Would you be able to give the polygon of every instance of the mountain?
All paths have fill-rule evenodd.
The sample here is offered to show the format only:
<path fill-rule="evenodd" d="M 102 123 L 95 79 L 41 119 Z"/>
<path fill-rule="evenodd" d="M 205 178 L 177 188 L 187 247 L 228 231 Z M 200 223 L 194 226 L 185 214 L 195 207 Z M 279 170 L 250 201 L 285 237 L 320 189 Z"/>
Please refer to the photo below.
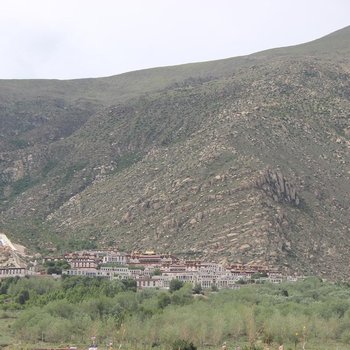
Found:
<path fill-rule="evenodd" d="M 252 55 L 217 61 L 138 71 L 105 78 L 64 81 L 52 80 L 0 80 L 0 229 L 12 239 L 39 252 L 119 245 L 122 249 L 150 249 L 225 262 L 249 262 L 264 263 L 294 272 L 338 278 L 349 278 L 350 218 L 349 200 L 350 92 L 350 26 L 325 37 L 306 44 L 264 51 Z"/>

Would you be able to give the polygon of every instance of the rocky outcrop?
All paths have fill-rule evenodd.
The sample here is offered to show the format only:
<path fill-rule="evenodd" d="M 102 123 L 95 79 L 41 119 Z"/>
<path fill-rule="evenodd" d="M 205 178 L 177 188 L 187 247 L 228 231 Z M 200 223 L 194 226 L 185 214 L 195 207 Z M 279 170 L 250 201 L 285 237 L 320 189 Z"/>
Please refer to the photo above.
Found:
<path fill-rule="evenodd" d="M 295 185 L 291 184 L 285 177 L 280 170 L 266 169 L 258 178 L 255 182 L 256 187 L 264 191 L 268 195 L 273 198 L 277 202 L 283 203 L 288 203 L 296 206 L 300 206 L 300 198 L 297 192 Z"/>

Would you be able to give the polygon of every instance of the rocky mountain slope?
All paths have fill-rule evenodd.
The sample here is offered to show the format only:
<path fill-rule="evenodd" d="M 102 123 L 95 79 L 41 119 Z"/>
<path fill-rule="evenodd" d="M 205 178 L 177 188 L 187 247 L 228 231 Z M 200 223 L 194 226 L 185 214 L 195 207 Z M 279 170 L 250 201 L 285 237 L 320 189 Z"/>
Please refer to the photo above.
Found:
<path fill-rule="evenodd" d="M 262 262 L 288 270 L 340 278 L 349 277 L 350 217 L 349 213 L 350 79 L 350 26 L 309 44 L 266 51 L 248 56 L 218 61 L 134 72 L 108 78 L 67 81 L 0 81 L 0 228 L 12 238 L 39 251 L 117 245 L 125 249 L 153 249 L 221 261 Z"/>

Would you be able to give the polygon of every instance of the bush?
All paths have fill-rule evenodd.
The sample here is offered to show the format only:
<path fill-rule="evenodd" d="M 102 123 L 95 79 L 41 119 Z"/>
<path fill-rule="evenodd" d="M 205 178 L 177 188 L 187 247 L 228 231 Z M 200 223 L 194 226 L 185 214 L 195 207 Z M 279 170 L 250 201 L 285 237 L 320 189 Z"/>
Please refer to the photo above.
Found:
<path fill-rule="evenodd" d="M 124 279 L 121 281 L 124 286 L 125 286 L 126 290 L 128 290 L 136 292 L 137 290 L 137 285 L 136 280 L 129 278 L 128 279 Z"/>
<path fill-rule="evenodd" d="M 176 340 L 172 345 L 172 350 L 197 350 L 197 348 L 193 343 L 186 340 L 184 340 L 178 339 L 180 340 Z"/>
<path fill-rule="evenodd" d="M 188 283 L 186 283 L 182 285 L 182 287 L 178 290 L 174 291 L 171 296 L 171 303 L 175 305 L 183 305 L 190 304 L 193 300 L 192 289 L 192 285 Z"/>
<path fill-rule="evenodd" d="M 197 283 L 193 288 L 193 294 L 202 294 L 203 292 L 201 285 L 202 284 Z"/>
<path fill-rule="evenodd" d="M 169 287 L 169 291 L 172 292 L 176 291 L 182 288 L 184 284 L 182 281 L 175 279 L 174 279 L 170 281 Z"/>
<path fill-rule="evenodd" d="M 59 260 L 61 261 L 49 261 L 44 264 L 44 265 L 47 269 L 47 274 L 51 275 L 53 274 L 57 274 L 61 275 L 63 270 L 71 268 L 68 262 L 64 260 Z"/>
<path fill-rule="evenodd" d="M 26 301 L 29 300 L 29 294 L 28 290 L 25 290 L 21 291 L 18 297 L 18 303 L 21 305 L 25 304 Z"/>
<path fill-rule="evenodd" d="M 170 296 L 166 293 L 162 292 L 164 293 L 159 294 L 158 299 L 158 308 L 163 309 L 170 304 L 171 304 L 171 300 Z"/>

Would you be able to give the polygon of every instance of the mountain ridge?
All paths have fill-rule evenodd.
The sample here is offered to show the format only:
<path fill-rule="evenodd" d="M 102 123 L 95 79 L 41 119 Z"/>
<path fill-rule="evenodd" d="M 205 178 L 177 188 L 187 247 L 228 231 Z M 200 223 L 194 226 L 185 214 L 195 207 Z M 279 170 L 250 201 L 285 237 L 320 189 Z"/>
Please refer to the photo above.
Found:
<path fill-rule="evenodd" d="M 344 278 L 349 275 L 346 266 L 349 243 L 349 185 L 350 87 L 349 61 L 344 53 L 350 48 L 349 26 L 345 29 L 310 43 L 312 55 L 304 53 L 309 44 L 273 50 L 233 59 L 129 73 L 114 77 L 86 80 L 80 90 L 75 88 L 81 81 L 70 81 L 64 90 L 40 86 L 39 90 L 29 89 L 30 81 L 22 86 L 20 81 L 6 83 L 8 91 L 0 95 L 1 146 L 0 159 L 0 229 L 38 251 L 117 244 L 128 249 L 152 248 L 223 261 L 264 262 L 292 271 Z M 338 46 L 337 53 L 327 50 Z"/>

